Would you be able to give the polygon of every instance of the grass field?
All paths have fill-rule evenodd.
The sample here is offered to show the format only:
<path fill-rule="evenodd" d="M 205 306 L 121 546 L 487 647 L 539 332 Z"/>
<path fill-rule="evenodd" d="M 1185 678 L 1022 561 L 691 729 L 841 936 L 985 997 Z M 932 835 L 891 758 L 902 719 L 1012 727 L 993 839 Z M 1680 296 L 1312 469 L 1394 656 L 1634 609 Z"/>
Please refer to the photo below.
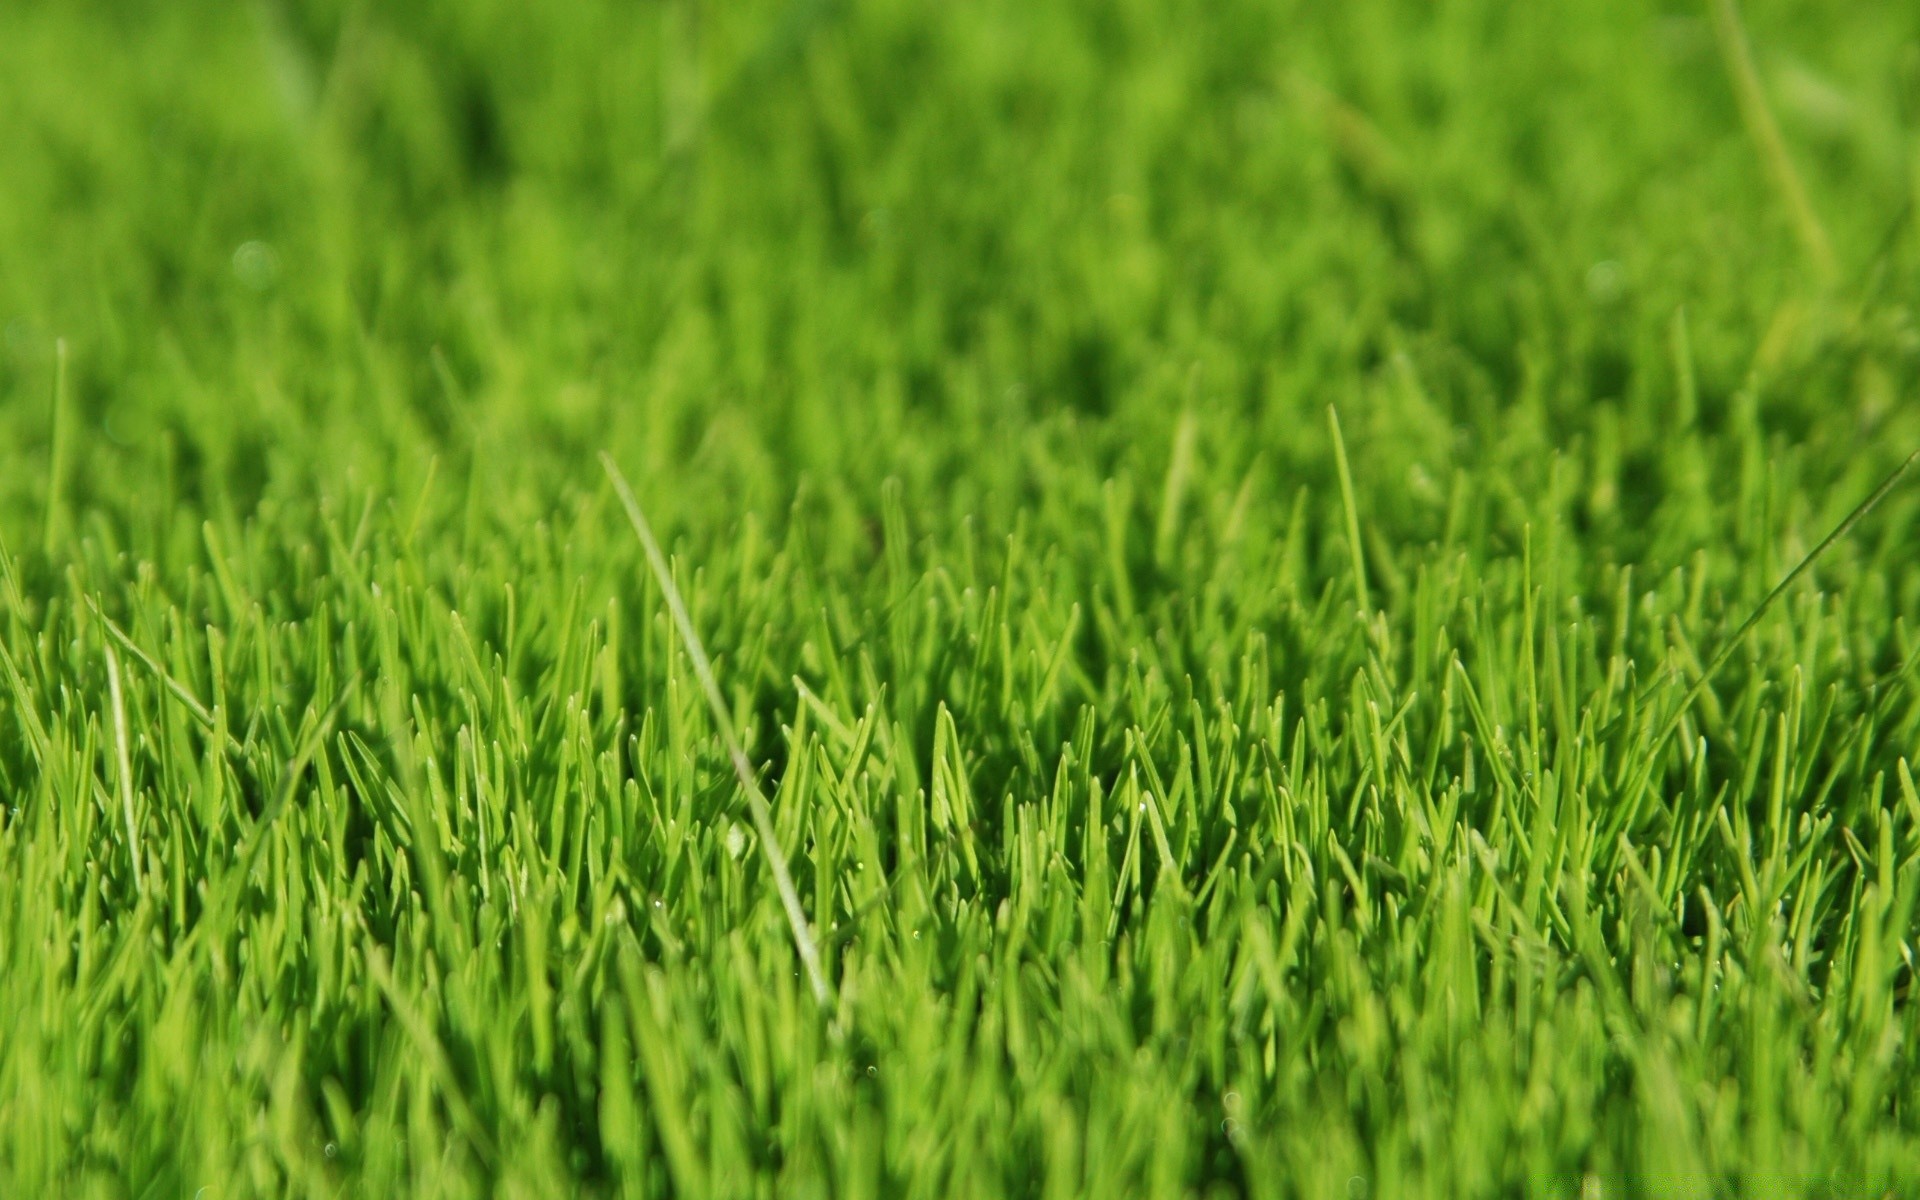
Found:
<path fill-rule="evenodd" d="M 424 0 L 5 1 L 0 32 L 0 1196 L 95 1197 L 1870 1197 L 1919 1195 L 1920 470 L 1769 596 L 1920 444 L 1920 7 L 1901 3 L 1158 0 Z M 659 534 L 671 588 L 651 568 L 636 513 Z"/>

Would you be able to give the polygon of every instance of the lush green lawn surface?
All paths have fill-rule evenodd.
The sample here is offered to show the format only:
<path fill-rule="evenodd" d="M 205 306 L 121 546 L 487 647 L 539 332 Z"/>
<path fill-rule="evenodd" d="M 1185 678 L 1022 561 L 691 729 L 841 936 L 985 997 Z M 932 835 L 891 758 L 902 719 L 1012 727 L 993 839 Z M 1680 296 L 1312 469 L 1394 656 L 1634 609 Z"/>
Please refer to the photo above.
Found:
<path fill-rule="evenodd" d="M 1920 7 L 1894 3 L 1344 3 L 934 0 L 126 3 L 6 0 L 0 10 L 0 1186 L 5 1196 L 1866 1196 L 1919 1194 L 1920 486 L 1899 486 L 1735 641 L 1762 597 L 1920 442 Z M 763 839 L 600 451 L 610 451 L 666 544 L 818 943 L 829 1000 L 810 989 Z"/>

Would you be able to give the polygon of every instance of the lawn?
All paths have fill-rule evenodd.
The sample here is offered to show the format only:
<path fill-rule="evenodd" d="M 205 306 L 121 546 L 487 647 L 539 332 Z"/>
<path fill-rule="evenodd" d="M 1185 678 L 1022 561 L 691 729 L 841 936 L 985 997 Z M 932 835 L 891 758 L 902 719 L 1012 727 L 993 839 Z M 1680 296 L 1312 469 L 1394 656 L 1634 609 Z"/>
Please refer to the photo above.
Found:
<path fill-rule="evenodd" d="M 1920 470 L 1895 477 L 1920 439 L 1920 5 L 1742 0 L 1342 0 L 415 0 L 0 1 L 0 1196 L 219 1197 L 1871 1197 L 1920 1195 Z"/>

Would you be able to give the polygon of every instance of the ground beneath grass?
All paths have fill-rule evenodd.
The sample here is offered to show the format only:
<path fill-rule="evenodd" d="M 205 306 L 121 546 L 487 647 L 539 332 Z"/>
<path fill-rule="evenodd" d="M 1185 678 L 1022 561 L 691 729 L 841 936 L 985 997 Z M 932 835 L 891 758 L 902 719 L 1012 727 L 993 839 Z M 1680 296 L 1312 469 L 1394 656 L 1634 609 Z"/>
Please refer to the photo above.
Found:
<path fill-rule="evenodd" d="M 13 2 L 0 24 L 0 1195 L 98 1197 L 1842 1197 L 1920 1195 L 1915 923 L 1920 873 L 1920 482 L 1901 482 L 1768 603 L 1768 596 L 1920 443 L 1920 6 L 1727 0 L 1294 4 L 1246 0 L 663 0 Z M 621 491 L 662 543 L 657 575 Z"/>

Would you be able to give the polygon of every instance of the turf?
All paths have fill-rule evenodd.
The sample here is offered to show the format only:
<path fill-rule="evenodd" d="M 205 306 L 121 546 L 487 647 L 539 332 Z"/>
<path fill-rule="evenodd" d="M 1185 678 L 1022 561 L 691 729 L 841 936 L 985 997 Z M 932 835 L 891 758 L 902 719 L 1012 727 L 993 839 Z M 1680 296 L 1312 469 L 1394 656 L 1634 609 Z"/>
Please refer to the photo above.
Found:
<path fill-rule="evenodd" d="M 1920 1077 L 1913 932 L 1920 881 L 1920 486 L 1901 482 L 1765 606 L 1763 600 L 1920 442 L 1920 6 L 1699 2 L 931 0 L 8 2 L 0 12 L 0 1186 L 4 1196 L 1850 1197 L 1920 1195 Z M 635 526 L 651 525 L 671 569 L 663 588 Z"/>

